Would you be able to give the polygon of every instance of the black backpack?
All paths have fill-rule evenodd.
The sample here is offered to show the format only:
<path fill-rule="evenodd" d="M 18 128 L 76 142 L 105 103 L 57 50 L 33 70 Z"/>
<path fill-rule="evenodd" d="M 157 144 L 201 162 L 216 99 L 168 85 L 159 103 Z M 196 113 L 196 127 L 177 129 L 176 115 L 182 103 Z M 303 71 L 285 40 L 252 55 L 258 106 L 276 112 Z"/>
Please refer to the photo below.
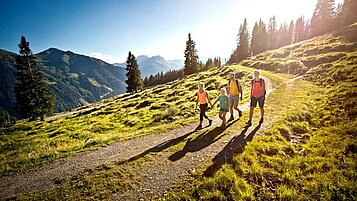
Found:
<path fill-rule="evenodd" d="M 263 88 L 263 84 L 265 84 L 265 83 L 264 79 L 260 78 L 259 81 L 260 84 Z M 251 81 L 252 87 L 254 83 L 254 79 L 252 79 Z M 264 87 L 264 97 L 266 94 L 266 90 Z"/>

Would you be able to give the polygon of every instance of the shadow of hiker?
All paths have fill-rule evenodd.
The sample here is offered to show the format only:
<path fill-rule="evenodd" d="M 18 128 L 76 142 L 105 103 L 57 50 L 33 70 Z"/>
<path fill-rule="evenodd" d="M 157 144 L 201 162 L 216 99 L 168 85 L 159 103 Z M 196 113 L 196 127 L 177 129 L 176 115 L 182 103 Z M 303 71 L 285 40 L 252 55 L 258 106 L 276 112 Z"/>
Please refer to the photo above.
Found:
<path fill-rule="evenodd" d="M 241 153 L 245 150 L 244 149 L 248 142 L 252 141 L 252 140 L 256 133 L 260 128 L 262 124 L 260 124 L 244 138 L 245 134 L 248 130 L 249 127 L 245 127 L 239 135 L 232 138 L 228 143 L 212 160 L 213 164 L 208 167 L 205 171 L 203 175 L 207 177 L 212 177 L 216 171 L 218 171 L 223 164 L 228 163 L 232 163 L 234 155 L 237 154 Z"/>
<path fill-rule="evenodd" d="M 183 149 L 175 153 L 169 157 L 169 160 L 174 161 L 180 160 L 182 158 L 189 152 L 195 152 L 209 146 L 219 140 L 224 136 L 220 135 L 225 129 L 229 127 L 238 120 L 237 118 L 237 120 L 229 122 L 226 126 L 225 128 L 217 127 L 216 126 L 213 130 L 207 131 L 206 131 L 201 134 L 193 140 L 191 142 L 191 138 L 187 141 Z"/>
<path fill-rule="evenodd" d="M 195 130 L 192 131 L 186 134 L 176 138 L 168 140 L 164 142 L 141 153 L 126 160 L 121 161 L 117 162 L 118 165 L 125 164 L 123 163 L 134 161 L 139 159 L 145 156 L 150 153 L 156 152 L 160 152 L 163 150 L 175 145 L 179 143 L 195 132 L 197 131 Z"/>

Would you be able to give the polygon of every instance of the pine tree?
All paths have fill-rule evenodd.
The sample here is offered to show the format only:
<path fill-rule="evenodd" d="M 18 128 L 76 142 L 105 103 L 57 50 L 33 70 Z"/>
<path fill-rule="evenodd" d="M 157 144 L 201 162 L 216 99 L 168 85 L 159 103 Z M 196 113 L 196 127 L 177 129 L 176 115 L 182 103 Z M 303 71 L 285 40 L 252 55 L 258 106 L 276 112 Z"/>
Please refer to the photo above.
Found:
<path fill-rule="evenodd" d="M 195 48 L 195 42 L 192 40 L 190 32 L 188 35 L 188 39 L 186 43 L 186 48 L 184 54 L 185 54 L 184 71 L 184 75 L 189 75 L 197 72 L 198 70 L 198 64 L 199 64 L 198 60 L 199 58 L 197 54 L 197 50 Z"/>
<path fill-rule="evenodd" d="M 340 11 L 337 16 L 338 23 L 340 26 L 341 27 L 347 26 L 353 23 L 357 22 L 357 13 L 356 15 L 357 7 L 357 1 L 355 0 L 345 0 Z"/>
<path fill-rule="evenodd" d="M 312 36 L 318 36 L 333 30 L 334 26 L 333 20 L 334 16 L 334 0 L 318 0 L 311 20 L 311 32 Z"/>
<path fill-rule="evenodd" d="M 266 25 L 260 18 L 259 25 L 260 36 L 259 41 L 259 51 L 260 53 L 265 51 L 268 50 L 268 36 L 266 26 Z"/>
<path fill-rule="evenodd" d="M 289 32 L 288 27 L 286 23 L 282 23 L 280 27 L 278 32 L 277 41 L 277 48 L 279 48 L 288 44 Z"/>
<path fill-rule="evenodd" d="M 243 24 L 240 26 L 238 43 L 236 51 L 236 55 L 237 61 L 235 62 L 238 62 L 248 57 L 250 53 L 249 50 L 249 36 L 247 20 L 245 17 Z"/>
<path fill-rule="evenodd" d="M 251 42 L 251 53 L 252 55 L 256 55 L 260 53 L 259 50 L 259 39 L 260 41 L 259 26 L 257 22 L 256 22 L 253 28 Z"/>
<path fill-rule="evenodd" d="M 302 16 L 300 17 L 296 20 L 295 27 L 294 38 L 294 42 L 299 42 L 306 39 L 304 35 L 305 28 L 305 24 L 304 17 Z"/>
<path fill-rule="evenodd" d="M 126 63 L 126 68 L 127 74 L 126 72 L 127 80 L 126 79 L 127 88 L 126 86 L 127 92 L 133 93 L 131 92 L 136 92 L 143 89 L 143 83 L 140 70 L 135 57 L 131 52 L 130 50 L 128 56 Z"/>
<path fill-rule="evenodd" d="M 268 45 L 268 49 L 275 49 L 277 44 L 276 45 L 277 41 L 277 29 L 276 20 L 275 16 L 274 16 L 270 18 L 268 28 L 268 37 L 269 41 L 268 39 L 269 44 Z"/>
<path fill-rule="evenodd" d="M 16 74 L 17 82 L 14 87 L 15 99 L 15 109 L 21 114 L 23 118 L 28 118 L 30 121 L 35 120 L 40 117 L 43 121 L 45 115 L 51 114 L 54 108 L 55 97 L 48 88 L 48 84 L 44 81 L 42 73 L 38 67 L 38 63 L 29 46 L 29 41 L 28 43 L 23 35 L 21 38 L 20 44 L 18 45 L 19 49 L 19 54 L 16 58 L 16 67 L 17 71 Z"/>
<path fill-rule="evenodd" d="M 287 42 L 286 40 L 287 45 L 292 44 L 293 42 L 294 37 L 295 25 L 293 19 L 290 24 L 288 33 Z"/>

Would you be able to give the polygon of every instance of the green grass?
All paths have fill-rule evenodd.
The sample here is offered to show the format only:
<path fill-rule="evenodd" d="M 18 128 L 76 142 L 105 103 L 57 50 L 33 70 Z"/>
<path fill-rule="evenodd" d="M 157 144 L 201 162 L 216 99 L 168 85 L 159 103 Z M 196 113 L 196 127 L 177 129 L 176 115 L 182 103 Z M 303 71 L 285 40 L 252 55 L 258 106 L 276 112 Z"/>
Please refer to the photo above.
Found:
<path fill-rule="evenodd" d="M 315 86 L 304 81 L 298 81 L 292 88 L 278 90 L 268 98 L 267 105 L 274 105 L 278 101 L 287 105 L 280 104 L 281 110 L 271 108 L 267 115 L 282 115 L 264 135 L 255 136 L 253 140 L 244 147 L 244 152 L 234 156 L 233 161 L 224 165 L 211 178 L 200 177 L 193 185 L 183 184 L 190 187 L 183 191 L 176 191 L 169 195 L 168 199 L 187 200 L 269 200 L 273 199 L 284 200 L 313 200 L 317 199 L 330 200 L 346 200 L 356 199 L 357 193 L 357 185 L 356 162 L 357 156 L 356 149 L 357 141 L 356 134 L 357 122 L 350 119 L 344 119 L 343 124 L 340 117 L 331 115 L 330 111 L 325 107 L 329 96 L 328 90 Z M 300 137 L 298 144 L 291 141 L 294 136 Z M 289 93 L 285 90 L 294 91 Z"/>
<path fill-rule="evenodd" d="M 267 115 L 279 117 L 263 135 L 255 136 L 253 140 L 245 146 L 243 151 L 235 154 L 232 161 L 228 161 L 210 177 L 206 178 L 201 176 L 193 182 L 182 184 L 186 187 L 179 188 L 168 195 L 167 199 L 176 200 L 357 200 L 357 123 L 356 119 L 357 115 L 356 88 L 357 74 L 356 33 L 357 23 L 348 28 L 335 33 L 326 35 L 276 50 L 269 51 L 242 62 L 241 64 L 271 70 L 275 72 L 283 72 L 295 74 L 304 74 L 305 81 L 299 81 L 288 84 L 286 88 L 277 89 L 267 100 Z M 245 189 L 231 184 L 227 190 L 226 184 L 222 182 L 222 173 L 229 184 L 241 183 Z M 235 192 L 242 191 L 239 195 Z"/>
<path fill-rule="evenodd" d="M 219 95 L 219 88 L 226 85 L 228 73 L 232 71 L 238 72 L 239 77 L 243 84 L 244 88 L 244 97 L 243 102 L 248 101 L 249 81 L 252 69 L 239 66 L 226 66 L 219 69 L 213 69 L 186 77 L 188 78 L 178 80 L 167 84 L 147 89 L 139 93 L 122 95 L 105 100 L 109 105 L 101 107 L 100 104 L 92 104 L 96 107 L 87 111 L 82 111 L 76 114 L 54 120 L 47 122 L 23 122 L 8 128 L 0 128 L 0 175 L 7 175 L 19 171 L 24 170 L 48 163 L 58 158 L 64 157 L 79 152 L 93 149 L 100 146 L 104 146 L 119 141 L 176 128 L 189 123 L 196 122 L 198 114 L 194 107 L 196 98 L 195 97 L 199 82 L 204 82 L 212 100 L 212 101 Z M 208 111 L 210 116 L 217 114 L 218 109 Z"/>

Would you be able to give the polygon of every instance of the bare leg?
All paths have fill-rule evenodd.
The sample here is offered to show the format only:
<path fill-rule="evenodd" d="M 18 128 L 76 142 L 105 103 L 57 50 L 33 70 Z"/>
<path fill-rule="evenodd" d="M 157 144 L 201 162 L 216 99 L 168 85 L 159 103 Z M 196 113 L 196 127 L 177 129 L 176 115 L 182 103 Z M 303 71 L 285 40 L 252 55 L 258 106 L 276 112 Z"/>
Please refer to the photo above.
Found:
<path fill-rule="evenodd" d="M 233 109 L 233 106 L 230 106 L 229 109 L 231 116 L 233 116 L 233 111 L 234 113 Z"/>
<path fill-rule="evenodd" d="M 222 113 L 222 125 L 225 126 L 226 124 L 226 112 Z"/>
<path fill-rule="evenodd" d="M 264 108 L 260 108 L 261 115 L 261 119 L 263 119 L 264 115 Z"/>
<path fill-rule="evenodd" d="M 252 119 L 253 114 L 254 110 L 254 107 L 250 107 L 249 121 L 253 120 Z"/>

